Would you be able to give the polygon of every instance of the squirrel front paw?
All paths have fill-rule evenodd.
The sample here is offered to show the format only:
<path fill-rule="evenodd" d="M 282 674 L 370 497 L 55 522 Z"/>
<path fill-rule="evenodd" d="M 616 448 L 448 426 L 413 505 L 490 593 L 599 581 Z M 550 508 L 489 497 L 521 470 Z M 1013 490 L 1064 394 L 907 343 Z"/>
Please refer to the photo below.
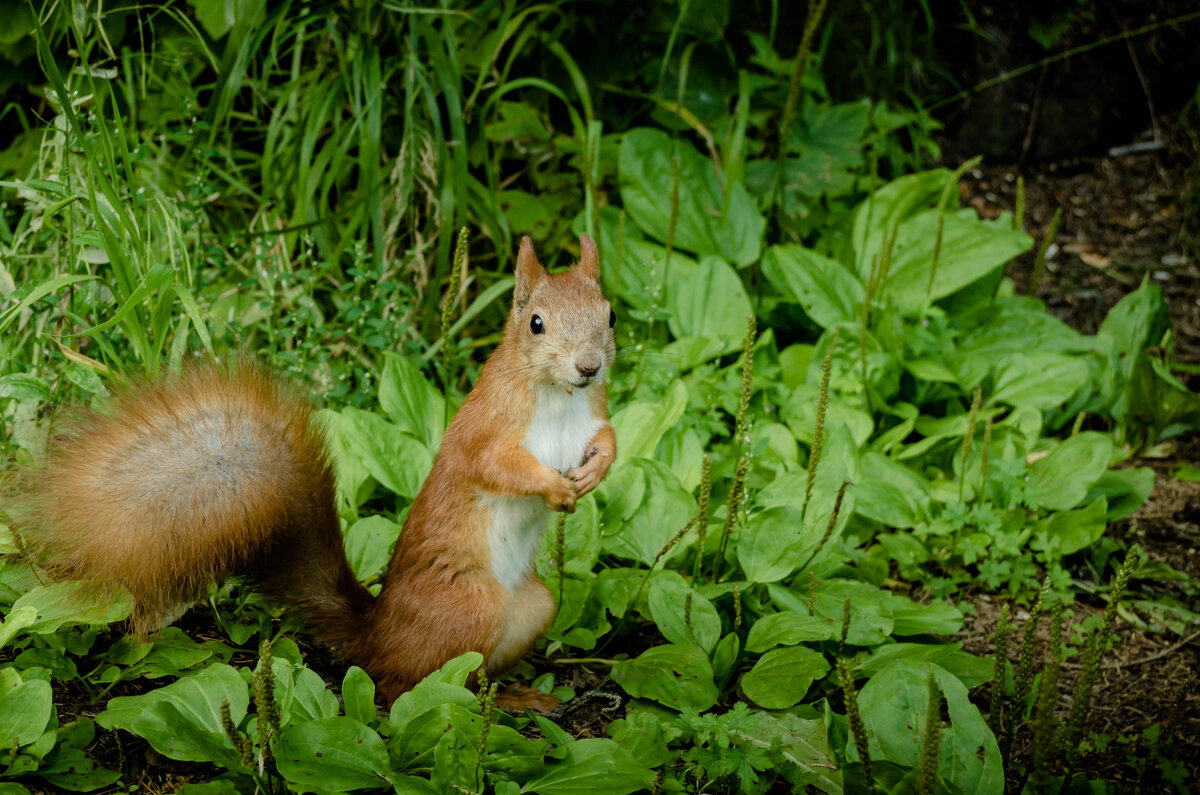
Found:
<path fill-rule="evenodd" d="M 556 512 L 574 513 L 579 490 L 576 484 L 554 471 L 554 476 L 545 492 L 542 496 L 547 507 Z"/>
<path fill-rule="evenodd" d="M 593 445 L 585 454 L 584 462 L 581 466 L 573 468 L 565 473 L 565 477 L 574 484 L 577 498 L 590 493 L 603 479 L 612 463 L 612 456 L 609 451 Z"/>

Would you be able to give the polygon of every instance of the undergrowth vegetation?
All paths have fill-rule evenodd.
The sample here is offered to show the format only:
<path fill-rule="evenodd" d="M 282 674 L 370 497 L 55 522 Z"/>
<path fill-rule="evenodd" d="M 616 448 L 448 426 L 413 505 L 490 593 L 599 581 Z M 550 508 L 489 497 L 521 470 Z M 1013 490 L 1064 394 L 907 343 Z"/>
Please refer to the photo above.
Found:
<path fill-rule="evenodd" d="M 583 667 L 602 690 L 628 699 L 583 739 L 563 730 L 565 716 L 514 716 L 494 708 L 494 687 L 465 688 L 481 656 L 459 657 L 380 714 L 370 679 L 356 667 L 331 683 L 305 664 L 303 632 L 234 583 L 212 589 L 203 640 L 171 627 L 146 640 L 122 633 L 128 603 L 91 604 L 75 583 L 50 583 L 24 554 L 18 527 L 5 535 L 0 581 L 0 764 L 11 788 L 134 791 L 139 782 L 113 758 L 90 756 L 98 731 L 129 731 L 166 758 L 197 763 L 195 792 L 395 790 L 399 792 L 1003 792 L 1006 778 L 1040 791 L 1074 791 L 1093 685 L 1122 595 L 1147 578 L 1177 575 L 1104 534 L 1150 495 L 1154 472 L 1125 462 L 1200 425 L 1200 402 L 1171 374 L 1171 326 L 1159 288 L 1146 282 L 1114 307 L 1095 336 L 1074 332 L 1002 276 L 1007 262 L 1036 246 L 1019 214 L 988 221 L 959 206 L 958 171 L 929 169 L 935 122 L 917 106 L 830 96 L 820 65 L 841 30 L 818 1 L 798 20 L 786 4 L 758 3 L 741 18 L 722 2 L 609 4 L 593 18 L 565 4 L 233 1 L 140 6 L 0 0 L 2 54 L 36 76 L 3 118 L 24 128 L 0 153 L 0 413 L 10 460 L 37 458 L 58 405 L 103 400 L 113 378 L 179 367 L 186 356 L 248 348 L 310 387 L 330 435 L 348 556 L 358 577 L 376 590 L 407 508 L 429 470 L 443 429 L 503 328 L 517 239 L 531 234 L 548 263 L 567 264 L 583 231 L 597 239 L 622 351 L 609 388 L 620 457 L 604 483 L 548 535 L 537 565 L 560 604 L 541 654 L 515 675 L 571 702 Z M 951 642 L 980 591 L 1011 603 L 986 660 Z M 1181 605 L 1160 601 L 1121 611 L 1127 620 L 1176 627 L 1197 619 Z M 1109 609 L 1068 633 L 1081 583 Z M 1057 687 L 1063 661 L 1077 655 L 1082 668 L 1071 689 Z M 1034 651 L 1039 616 L 1050 624 L 1048 648 Z M 1026 614 L 1016 666 L 1005 650 L 1017 646 L 1016 613 Z"/>

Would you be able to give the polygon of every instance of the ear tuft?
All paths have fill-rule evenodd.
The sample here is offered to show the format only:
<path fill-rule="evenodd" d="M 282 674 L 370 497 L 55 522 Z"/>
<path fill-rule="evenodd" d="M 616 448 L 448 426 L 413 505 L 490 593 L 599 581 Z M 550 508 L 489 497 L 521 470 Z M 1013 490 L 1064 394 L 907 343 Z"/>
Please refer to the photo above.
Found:
<path fill-rule="evenodd" d="M 575 267 L 584 275 L 588 276 L 599 282 L 599 259 L 596 245 L 590 236 L 586 234 L 580 234 L 580 246 L 581 254 L 579 264 Z"/>
<path fill-rule="evenodd" d="M 533 290 L 542 278 L 546 277 L 546 272 L 537 259 L 530 236 L 524 236 L 521 241 L 516 263 L 514 299 L 514 305 L 520 306 L 528 302 Z"/>

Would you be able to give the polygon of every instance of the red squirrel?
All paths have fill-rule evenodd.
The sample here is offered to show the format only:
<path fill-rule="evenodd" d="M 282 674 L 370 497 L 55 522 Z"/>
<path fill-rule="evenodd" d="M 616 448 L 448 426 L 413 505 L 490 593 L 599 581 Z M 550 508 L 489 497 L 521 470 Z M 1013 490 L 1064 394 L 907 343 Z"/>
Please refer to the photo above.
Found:
<path fill-rule="evenodd" d="M 532 564 L 551 510 L 568 512 L 603 479 L 615 457 L 615 435 L 607 417 L 605 380 L 615 359 L 614 311 L 601 292 L 596 245 L 583 234 L 580 262 L 568 271 L 550 274 L 539 264 L 528 236 L 522 240 L 517 260 L 514 295 L 505 333 L 446 432 L 431 472 L 411 506 L 377 599 L 356 580 L 346 559 L 334 498 L 334 480 L 323 436 L 309 405 L 293 388 L 245 358 L 228 365 L 194 364 L 181 375 L 120 391 L 103 411 L 87 410 L 51 442 L 45 466 L 21 474 L 13 513 L 36 556 L 55 574 L 124 587 L 134 596 L 133 630 L 144 633 L 169 621 L 205 593 L 209 583 L 234 573 L 245 575 L 273 599 L 295 611 L 322 641 L 369 672 L 389 702 L 449 659 L 471 650 L 483 653 L 489 673 L 501 672 L 524 656 L 554 618 L 554 601 Z"/>

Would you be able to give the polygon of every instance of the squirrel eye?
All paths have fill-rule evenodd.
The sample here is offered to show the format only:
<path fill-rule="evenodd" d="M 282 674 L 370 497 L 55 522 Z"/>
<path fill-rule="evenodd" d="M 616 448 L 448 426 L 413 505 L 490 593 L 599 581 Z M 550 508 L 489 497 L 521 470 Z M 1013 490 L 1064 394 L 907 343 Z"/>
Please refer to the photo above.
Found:
<path fill-rule="evenodd" d="M 611 328 L 615 327 L 616 318 L 615 311 L 610 309 L 609 326 Z"/>
<path fill-rule="evenodd" d="M 535 314 L 531 318 L 530 327 L 533 334 L 542 334 L 545 330 L 543 321 L 540 316 Z"/>

